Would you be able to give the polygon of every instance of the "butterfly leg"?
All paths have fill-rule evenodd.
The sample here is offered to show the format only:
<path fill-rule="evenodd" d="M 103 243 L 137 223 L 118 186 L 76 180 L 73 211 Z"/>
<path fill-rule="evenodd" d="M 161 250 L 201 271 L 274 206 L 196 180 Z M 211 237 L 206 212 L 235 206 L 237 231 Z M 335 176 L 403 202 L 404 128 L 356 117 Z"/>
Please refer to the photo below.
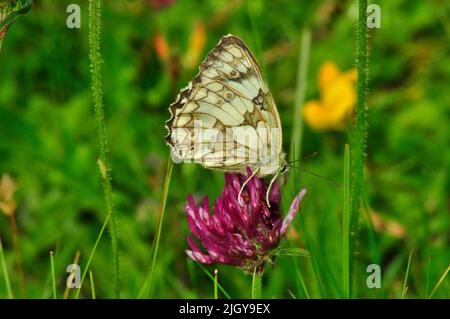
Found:
<path fill-rule="evenodd" d="M 243 184 L 238 194 L 238 201 L 240 205 L 240 206 L 244 206 L 241 195 L 243 190 L 250 180 L 259 172 L 260 168 L 258 167 L 247 179 Z"/>

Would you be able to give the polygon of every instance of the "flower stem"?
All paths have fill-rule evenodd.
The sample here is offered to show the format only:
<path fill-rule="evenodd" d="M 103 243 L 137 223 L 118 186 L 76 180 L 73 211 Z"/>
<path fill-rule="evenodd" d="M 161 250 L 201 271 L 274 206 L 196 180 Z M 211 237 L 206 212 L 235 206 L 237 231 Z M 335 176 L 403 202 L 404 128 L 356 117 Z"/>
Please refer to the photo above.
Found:
<path fill-rule="evenodd" d="M 252 278 L 252 299 L 260 299 L 262 296 L 262 278 L 263 274 L 257 274 L 256 269 L 255 267 Z"/>
<path fill-rule="evenodd" d="M 350 161 L 350 149 L 348 144 L 346 144 L 344 154 L 344 165 L 343 188 L 343 209 L 342 220 L 343 230 L 342 234 L 343 238 L 342 243 L 342 283 L 344 298 L 350 298 L 350 277 L 349 268 L 350 258 L 349 254 L 350 226 Z"/>
<path fill-rule="evenodd" d="M 351 239 L 349 245 L 349 256 L 350 260 L 349 271 L 353 275 L 354 258 L 356 242 L 356 238 L 358 231 L 358 222 L 364 189 L 364 167 L 365 153 L 367 134 L 367 121 L 366 100 L 368 55 L 367 54 L 367 0 L 359 0 L 359 12 L 357 34 L 357 60 L 356 58 L 358 76 L 357 83 L 357 102 L 355 110 L 355 118 L 353 127 L 350 138 L 351 142 L 350 163 L 351 161 L 351 177 L 350 182 L 351 196 L 350 233 Z M 352 276 L 349 277 L 349 296 L 351 299 L 352 293 L 351 289 L 352 285 Z"/>
<path fill-rule="evenodd" d="M 95 119 L 99 144 L 99 156 L 98 163 L 102 179 L 105 202 L 109 217 L 109 227 L 113 258 L 113 267 L 114 271 L 113 282 L 114 298 L 120 298 L 120 272 L 118 242 L 118 227 L 116 218 L 113 207 L 112 189 L 111 180 L 111 171 L 108 156 L 109 152 L 106 129 L 104 105 L 103 102 L 103 93 L 101 75 L 101 66 L 102 60 L 100 51 L 101 33 L 101 0 L 89 0 L 89 56 L 91 63 L 91 70 L 92 92 L 94 107 Z"/>

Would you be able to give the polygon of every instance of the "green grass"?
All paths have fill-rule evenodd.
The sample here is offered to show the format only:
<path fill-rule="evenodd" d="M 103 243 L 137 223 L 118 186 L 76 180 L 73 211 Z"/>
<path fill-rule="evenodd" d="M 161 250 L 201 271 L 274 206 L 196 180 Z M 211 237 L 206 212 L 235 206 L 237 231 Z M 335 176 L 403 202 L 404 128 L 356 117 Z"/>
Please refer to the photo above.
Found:
<path fill-rule="evenodd" d="M 113 289 L 115 298 L 120 298 L 120 270 L 119 259 L 118 236 L 118 223 L 114 211 L 111 178 L 111 171 L 108 154 L 109 152 L 105 118 L 105 113 L 103 101 L 103 94 L 101 68 L 102 58 L 100 49 L 102 26 L 101 17 L 102 13 L 101 0 L 89 0 L 89 55 L 91 66 L 92 93 L 97 134 L 99 146 L 99 153 L 98 164 L 103 186 L 104 196 L 107 212 L 110 233 L 113 259 Z"/>
<path fill-rule="evenodd" d="M 51 275 L 52 289 L 52 293 L 53 299 L 57 299 L 56 282 L 55 270 L 54 261 L 54 252 L 52 251 L 50 251 L 50 257 Z"/>
<path fill-rule="evenodd" d="M 410 270 L 411 262 L 413 252 L 412 249 L 409 255 L 409 256 L 405 273 L 405 275 L 402 288 L 401 299 L 404 299 L 406 295 L 408 288 L 407 284 L 408 280 L 408 278 Z"/>
<path fill-rule="evenodd" d="M 164 185 L 163 196 L 161 205 L 161 209 L 159 217 L 158 229 L 157 230 L 156 239 L 154 243 L 154 247 L 152 257 L 152 261 L 149 275 L 143 285 L 145 293 L 147 297 L 151 297 L 153 292 L 154 276 L 154 271 L 156 266 L 156 262 L 158 254 L 158 249 L 159 247 L 166 208 L 167 200 L 169 192 L 172 175 L 173 167 L 173 163 L 169 154 L 169 158 L 167 162 L 167 168 L 165 180 Z M 140 292 L 140 297 L 142 296 Z"/>
<path fill-rule="evenodd" d="M 343 228 L 342 235 L 342 282 L 343 293 L 345 298 L 350 298 L 350 257 L 351 259 L 350 250 L 350 222 L 351 218 L 350 183 L 350 149 L 348 144 L 346 144 L 344 153 L 343 186 L 343 195 L 342 224 Z"/>
<path fill-rule="evenodd" d="M 432 298 L 435 293 L 444 280 L 446 276 L 447 276 L 450 271 L 450 266 L 448 266 L 444 272 L 443 272 L 438 281 L 434 287 L 431 293 L 428 297 L 429 299 Z"/>
<path fill-rule="evenodd" d="M 14 298 L 11 287 L 8 271 L 4 255 L 3 246 L 1 239 L 0 237 L 0 258 L 1 268 L 2 270 L 5 283 L 7 292 L 7 295 L 9 299 L 13 299 Z"/>
<path fill-rule="evenodd" d="M 257 273 L 256 268 L 255 269 L 252 276 L 251 296 L 252 299 L 258 299 L 262 298 L 262 279 L 263 275 Z"/>
<path fill-rule="evenodd" d="M 95 288 L 94 280 L 92 271 L 90 269 L 89 273 L 90 279 L 91 293 L 92 299 L 96 299 L 96 295 Z"/>
<path fill-rule="evenodd" d="M 109 213 L 106 217 L 104 222 L 101 228 L 96 240 L 90 253 L 86 264 L 83 271 L 80 282 L 80 288 L 76 291 L 75 298 L 78 299 L 81 292 L 81 289 L 87 274 L 90 269 L 92 261 L 98 246 L 104 233 L 106 229 L 111 216 Z"/>

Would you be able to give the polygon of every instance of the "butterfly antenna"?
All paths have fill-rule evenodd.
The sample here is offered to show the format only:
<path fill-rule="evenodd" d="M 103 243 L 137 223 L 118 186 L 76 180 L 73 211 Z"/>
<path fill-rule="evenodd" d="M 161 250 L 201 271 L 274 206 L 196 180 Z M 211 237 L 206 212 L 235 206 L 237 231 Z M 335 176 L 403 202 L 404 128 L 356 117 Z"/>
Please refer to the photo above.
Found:
<path fill-rule="evenodd" d="M 312 158 L 318 155 L 319 154 L 318 152 L 314 152 L 312 153 L 307 155 L 303 157 L 289 161 L 286 162 L 289 164 L 294 163 L 300 161 L 300 160 L 304 160 Z"/>
<path fill-rule="evenodd" d="M 238 194 L 238 201 L 241 207 L 242 206 L 244 205 L 244 204 L 241 197 L 243 190 L 250 180 L 258 173 L 259 169 L 258 167 L 247 179 L 243 184 Z"/>
<path fill-rule="evenodd" d="M 342 188 L 341 185 L 330 179 L 315 173 L 311 171 L 301 167 L 291 166 L 291 167 L 299 170 L 321 179 L 329 184 L 334 186 L 340 189 Z"/>

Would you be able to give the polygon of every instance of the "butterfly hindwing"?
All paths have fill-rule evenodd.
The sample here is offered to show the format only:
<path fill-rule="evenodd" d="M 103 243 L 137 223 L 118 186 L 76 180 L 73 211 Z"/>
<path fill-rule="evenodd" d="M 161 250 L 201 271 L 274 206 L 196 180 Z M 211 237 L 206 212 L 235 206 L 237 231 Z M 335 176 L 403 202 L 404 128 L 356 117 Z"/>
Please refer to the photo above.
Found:
<path fill-rule="evenodd" d="M 262 77 L 260 68 L 255 58 L 243 41 L 235 36 L 229 35 L 223 37 L 217 46 L 209 53 L 204 61 L 200 66 L 200 72 L 190 83 L 188 87 L 181 91 L 177 99 L 170 107 L 172 118 L 166 123 L 169 130 L 167 141 L 171 147 L 173 156 L 181 160 L 192 160 L 199 163 L 208 168 L 222 169 L 228 171 L 243 171 L 247 165 L 253 168 L 267 167 L 260 172 L 264 175 L 272 173 L 278 166 L 274 168 L 268 166 L 272 161 L 279 160 L 281 153 L 281 125 L 278 112 L 270 92 L 266 83 Z M 201 133 L 204 140 L 205 131 L 220 132 L 221 139 L 214 143 L 209 139 L 196 143 Z M 279 133 L 275 137 L 269 133 L 274 129 Z M 211 136 L 212 140 L 217 137 Z"/>

